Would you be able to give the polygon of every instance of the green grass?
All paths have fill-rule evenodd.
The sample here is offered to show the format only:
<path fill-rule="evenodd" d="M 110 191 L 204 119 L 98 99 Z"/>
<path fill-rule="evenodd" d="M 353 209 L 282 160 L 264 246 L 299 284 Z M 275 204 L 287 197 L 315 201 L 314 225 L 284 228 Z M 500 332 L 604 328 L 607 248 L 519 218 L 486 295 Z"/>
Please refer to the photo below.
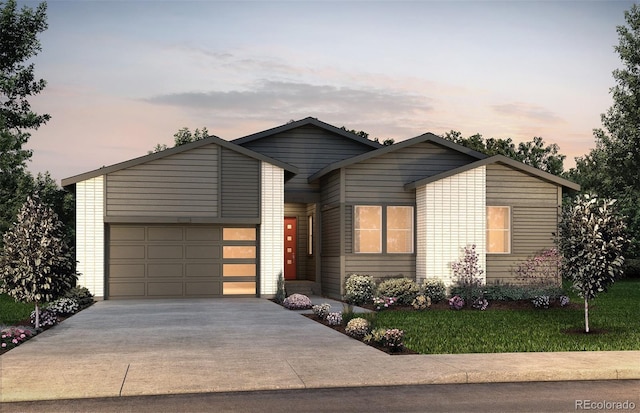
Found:
<path fill-rule="evenodd" d="M 34 308 L 34 304 L 25 304 L 17 302 L 12 298 L 5 294 L 0 294 L 0 324 L 9 325 L 13 325 L 29 317 Z"/>
<path fill-rule="evenodd" d="M 622 280 L 615 283 L 610 290 L 590 302 L 590 334 L 578 333 L 567 334 L 566 330 L 584 330 L 584 314 L 583 301 L 575 295 L 571 295 L 572 303 L 578 303 L 582 306 L 577 309 L 477 310 L 464 310 L 390 311 L 377 313 L 375 323 L 377 327 L 405 329 L 405 346 L 422 354 L 487 353 L 502 352 L 536 352 L 600 350 L 640 350 L 640 280 Z M 605 332 L 594 335 L 593 330 Z"/>

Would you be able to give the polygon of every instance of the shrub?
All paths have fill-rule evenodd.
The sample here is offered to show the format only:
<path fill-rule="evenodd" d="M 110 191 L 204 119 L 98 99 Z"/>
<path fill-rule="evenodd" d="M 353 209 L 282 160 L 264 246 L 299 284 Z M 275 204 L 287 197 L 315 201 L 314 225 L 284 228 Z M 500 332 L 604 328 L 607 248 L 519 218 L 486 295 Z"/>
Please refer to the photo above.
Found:
<path fill-rule="evenodd" d="M 486 310 L 489 304 L 487 300 L 485 299 L 479 299 L 481 298 L 477 299 L 473 302 L 472 307 L 475 309 L 483 311 Z"/>
<path fill-rule="evenodd" d="M 360 338 L 364 337 L 369 331 L 370 327 L 369 321 L 361 317 L 357 317 L 350 320 L 347 324 L 345 328 L 345 332 L 349 335 L 353 337 Z"/>
<path fill-rule="evenodd" d="M 90 305 L 94 302 L 93 296 L 89 290 L 85 287 L 72 287 L 66 294 L 65 292 L 64 298 L 68 298 L 73 299 L 77 301 L 80 309 L 84 309 Z"/>
<path fill-rule="evenodd" d="M 553 298 L 558 298 L 565 293 L 559 286 L 543 286 L 521 285 L 499 284 L 495 284 L 485 287 L 483 297 L 491 301 L 506 301 L 531 300 L 535 297 L 541 295 L 547 295 Z"/>
<path fill-rule="evenodd" d="M 323 303 L 321 304 L 312 306 L 312 310 L 314 314 L 323 320 L 326 319 L 326 318 L 330 311 L 331 307 L 331 305 L 327 303 Z"/>
<path fill-rule="evenodd" d="M 423 292 L 425 296 L 430 298 L 432 302 L 437 303 L 446 299 L 446 288 L 444 282 L 440 280 L 425 279 L 422 286 Z"/>
<path fill-rule="evenodd" d="M 464 299 L 457 295 L 449 299 L 449 305 L 451 309 L 458 310 L 462 309 L 464 307 L 465 303 Z"/>
<path fill-rule="evenodd" d="M 636 259 L 626 259 L 623 268 L 623 276 L 626 278 L 640 278 L 640 259 L 634 258 Z"/>
<path fill-rule="evenodd" d="M 345 294 L 344 299 L 348 304 L 360 305 L 371 302 L 374 296 L 375 289 L 376 289 L 373 277 L 366 275 L 351 274 L 346 281 L 345 288 Z"/>
<path fill-rule="evenodd" d="M 43 309 L 39 311 L 39 324 L 37 328 L 44 326 L 52 326 L 56 324 L 58 320 L 56 313 L 47 309 Z M 35 327 L 36 323 L 36 319 L 37 313 L 35 310 L 31 312 L 30 321 Z"/>
<path fill-rule="evenodd" d="M 366 343 L 375 343 L 382 344 L 385 334 L 387 330 L 383 328 L 376 328 L 364 336 L 363 341 Z"/>
<path fill-rule="evenodd" d="M 484 270 L 479 267 L 479 258 L 475 250 L 476 246 L 474 245 L 464 247 L 463 252 L 463 256 L 458 261 L 451 263 L 451 266 L 456 283 L 456 286 L 462 289 L 464 297 L 468 302 L 472 302 L 474 298 L 482 298 L 482 292 L 481 288 L 484 283 L 483 275 Z M 476 297 L 475 295 L 479 289 L 480 295 Z"/>
<path fill-rule="evenodd" d="M 404 330 L 395 329 L 389 329 L 385 331 L 384 338 L 384 346 L 389 347 L 392 351 L 396 351 L 402 348 L 403 344 Z"/>
<path fill-rule="evenodd" d="M 420 291 L 415 282 L 408 278 L 404 277 L 402 278 L 394 278 L 386 280 L 379 284 L 377 288 L 377 295 L 387 297 L 396 297 L 399 304 L 410 305 Z"/>
<path fill-rule="evenodd" d="M 397 302 L 397 299 L 393 297 L 375 297 L 373 300 L 373 305 L 374 303 L 375 310 L 379 311 L 389 307 L 393 305 Z"/>
<path fill-rule="evenodd" d="M 412 307 L 417 310 L 424 310 L 430 307 L 432 302 L 430 297 L 423 295 L 419 295 L 413 300 L 412 305 Z"/>
<path fill-rule="evenodd" d="M 564 295 L 559 298 L 561 307 L 565 307 L 565 306 L 569 305 L 570 301 L 570 298 L 567 296 Z"/>
<path fill-rule="evenodd" d="M 282 304 L 284 301 L 286 297 L 286 293 L 285 282 L 282 272 L 280 272 L 278 276 L 277 287 L 276 296 L 275 294 L 275 299 L 277 303 Z"/>
<path fill-rule="evenodd" d="M 546 295 L 541 295 L 533 298 L 532 301 L 534 307 L 539 308 L 548 308 L 550 303 L 550 297 Z"/>
<path fill-rule="evenodd" d="M 298 294 L 293 294 L 286 298 L 283 303 L 283 306 L 291 310 L 308 309 L 312 307 L 311 300 L 306 295 Z"/>
<path fill-rule="evenodd" d="M 7 327 L 0 328 L 0 350 L 7 350 L 17 346 L 30 338 L 36 334 L 34 330 L 28 327 L 18 326 L 11 326 Z"/>
<path fill-rule="evenodd" d="M 342 313 L 336 312 L 332 312 L 328 313 L 325 320 L 326 320 L 327 324 L 334 326 L 341 325 L 343 320 Z"/>
<path fill-rule="evenodd" d="M 561 256 L 556 248 L 545 249 L 520 264 L 514 271 L 516 274 L 516 278 L 528 284 L 543 286 L 552 285 L 556 286 L 561 285 L 560 269 L 561 263 Z"/>
<path fill-rule="evenodd" d="M 46 309 L 58 315 L 70 315 L 74 314 L 79 311 L 79 306 L 78 302 L 74 299 L 70 298 L 61 298 L 54 301 L 47 306 Z"/>

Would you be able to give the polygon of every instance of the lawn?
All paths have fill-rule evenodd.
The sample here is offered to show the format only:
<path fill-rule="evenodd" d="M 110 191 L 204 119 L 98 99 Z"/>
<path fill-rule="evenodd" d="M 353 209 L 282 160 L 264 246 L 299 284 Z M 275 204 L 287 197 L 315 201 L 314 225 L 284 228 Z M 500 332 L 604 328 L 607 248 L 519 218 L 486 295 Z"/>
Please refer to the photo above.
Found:
<path fill-rule="evenodd" d="M 5 294 L 0 294 L 0 325 L 13 325 L 28 318 L 34 309 L 34 304 L 25 304 L 17 302 L 12 298 Z"/>
<path fill-rule="evenodd" d="M 502 310 L 491 310 L 491 305 L 487 311 L 469 310 L 383 311 L 377 314 L 375 322 L 377 327 L 398 328 L 405 331 L 405 346 L 422 354 L 520 352 L 582 351 L 607 350 L 640 350 L 640 280 L 622 280 L 615 283 L 610 290 L 590 302 L 590 334 L 581 333 L 584 329 L 584 306 L 577 308 Z M 571 300 L 582 305 L 583 301 L 573 294 Z"/>

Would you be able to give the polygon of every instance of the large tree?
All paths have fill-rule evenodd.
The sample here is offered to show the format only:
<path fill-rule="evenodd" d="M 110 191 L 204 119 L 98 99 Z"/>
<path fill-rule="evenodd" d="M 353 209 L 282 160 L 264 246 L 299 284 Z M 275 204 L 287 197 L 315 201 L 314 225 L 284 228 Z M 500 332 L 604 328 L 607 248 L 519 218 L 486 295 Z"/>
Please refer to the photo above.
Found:
<path fill-rule="evenodd" d="M 622 67 L 613 71 L 613 77 L 617 83 L 610 90 L 614 103 L 601 117 L 603 128 L 593 130 L 597 146 L 583 157 L 576 158 L 576 168 L 569 173 L 571 177 L 583 186 L 583 190 L 594 192 L 603 197 L 617 199 L 621 212 L 628 217 L 628 226 L 631 239 L 631 249 L 628 254 L 636 257 L 640 256 L 640 191 L 640 11 L 640 7 L 633 5 L 630 10 L 625 12 L 626 25 L 616 27 L 620 43 L 614 47 L 622 62 Z"/>
<path fill-rule="evenodd" d="M 207 138 L 209 135 L 207 128 L 203 127 L 201 130 L 196 128 L 192 133 L 188 127 L 183 127 L 174 134 L 174 147 L 180 146 L 189 143 Z M 149 154 L 162 151 L 168 149 L 168 146 L 165 144 L 157 144 L 152 151 L 148 151 Z"/>
<path fill-rule="evenodd" d="M 444 138 L 474 150 L 491 156 L 500 154 L 555 175 L 561 175 L 563 172 L 563 163 L 566 156 L 559 153 L 559 148 L 557 144 L 546 144 L 544 140 L 540 137 L 535 137 L 530 141 L 518 143 L 517 147 L 511 138 L 501 139 L 491 138 L 485 139 L 479 133 L 464 139 L 460 131 L 452 131 L 446 133 Z"/>
<path fill-rule="evenodd" d="M 40 3 L 35 10 L 25 6 L 18 10 L 16 0 L 7 0 L 6 2 L 0 1 L 0 234 L 4 233 L 14 219 L 27 194 L 26 189 L 32 180 L 26 169 L 26 162 L 33 153 L 24 148 L 30 137 L 29 131 L 36 129 L 50 119 L 49 114 L 37 114 L 31 108 L 28 98 L 41 92 L 47 84 L 43 79 L 36 79 L 34 72 L 34 64 L 28 62 L 42 50 L 38 35 L 47 29 L 46 16 L 46 3 Z"/>

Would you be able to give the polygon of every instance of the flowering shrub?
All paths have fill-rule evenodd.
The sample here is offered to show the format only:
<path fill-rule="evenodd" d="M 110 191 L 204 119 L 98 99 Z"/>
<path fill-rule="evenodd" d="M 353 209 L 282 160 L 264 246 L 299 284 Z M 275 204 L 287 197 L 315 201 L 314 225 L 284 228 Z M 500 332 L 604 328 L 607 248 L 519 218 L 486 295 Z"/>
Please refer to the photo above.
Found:
<path fill-rule="evenodd" d="M 389 329 L 385 331 L 384 338 L 384 345 L 392 350 L 392 351 L 396 351 L 402 348 L 403 344 L 404 330 L 395 329 Z"/>
<path fill-rule="evenodd" d="M 533 298 L 532 302 L 535 308 L 548 308 L 550 303 L 550 297 L 546 295 L 541 295 Z"/>
<path fill-rule="evenodd" d="M 55 325 L 58 321 L 57 314 L 54 312 L 47 309 L 42 309 L 44 310 L 40 310 L 39 318 L 39 322 L 40 326 L 51 326 Z M 36 315 L 36 311 L 32 311 L 30 317 L 30 322 L 35 326 Z"/>
<path fill-rule="evenodd" d="M 379 284 L 377 288 L 377 295 L 385 297 L 395 297 L 398 304 L 410 305 L 411 303 L 419 293 L 419 289 L 415 282 L 409 278 L 403 277 L 405 278 L 394 278 L 386 280 Z"/>
<path fill-rule="evenodd" d="M 474 245 L 469 246 L 463 248 L 464 256 L 457 261 L 450 264 L 451 266 L 457 287 L 461 288 L 465 297 L 468 302 L 471 302 L 473 298 L 481 298 L 482 294 L 481 287 L 484 283 L 483 272 L 485 271 L 479 267 L 479 258 L 475 250 L 476 246 Z"/>
<path fill-rule="evenodd" d="M 461 297 L 456 295 L 449 299 L 449 305 L 451 309 L 458 310 L 462 309 L 464 307 L 465 301 Z"/>
<path fill-rule="evenodd" d="M 359 305 L 371 302 L 373 298 L 376 287 L 372 276 L 352 274 L 346 281 L 345 288 L 345 295 L 344 300 L 350 304 Z"/>
<path fill-rule="evenodd" d="M 423 295 L 419 295 L 413 300 L 412 305 L 412 307 L 417 310 L 424 310 L 431 306 L 431 298 L 427 296 Z"/>
<path fill-rule="evenodd" d="M 32 337 L 35 333 L 31 328 L 19 326 L 20 327 L 10 326 L 0 329 L 0 349 L 7 350 L 12 348 L 22 343 Z"/>
<path fill-rule="evenodd" d="M 472 305 L 473 308 L 476 309 L 483 311 L 486 310 L 489 304 L 487 300 L 478 298 L 479 299 L 476 299 Z"/>
<path fill-rule="evenodd" d="M 518 279 L 534 285 L 561 285 L 561 280 L 560 276 L 561 256 L 556 248 L 542 250 L 537 254 L 523 262 L 514 270 Z"/>
<path fill-rule="evenodd" d="M 74 314 L 79 311 L 79 305 L 77 300 L 70 298 L 61 298 L 50 303 L 46 308 L 53 312 L 57 315 L 69 315 Z"/>
<path fill-rule="evenodd" d="M 325 319 L 328 325 L 334 326 L 341 325 L 342 323 L 342 313 L 338 312 L 332 312 L 327 314 L 326 319 Z"/>
<path fill-rule="evenodd" d="M 567 296 L 564 295 L 559 298 L 561 307 L 563 307 L 567 306 L 570 302 L 570 298 Z"/>
<path fill-rule="evenodd" d="M 397 299 L 393 297 L 376 297 L 372 300 L 376 310 L 379 311 L 389 307 L 393 305 L 397 302 Z"/>
<path fill-rule="evenodd" d="M 308 309 L 312 307 L 311 300 L 306 295 L 298 294 L 292 294 L 284 300 L 283 305 L 286 308 L 293 310 L 304 309 Z"/>
<path fill-rule="evenodd" d="M 444 282 L 440 280 L 425 279 L 422 286 L 423 294 L 431 299 L 431 301 L 437 303 L 444 300 L 446 297 L 446 288 Z"/>
<path fill-rule="evenodd" d="M 324 320 L 326 318 L 330 311 L 331 307 L 331 305 L 327 303 L 323 303 L 319 305 L 314 305 L 312 308 L 313 313 L 320 318 Z"/>
<path fill-rule="evenodd" d="M 94 303 L 93 296 L 89 290 L 85 287 L 74 287 L 67 292 L 64 296 L 64 298 L 69 298 L 73 299 L 77 301 L 80 309 L 83 309 Z"/>
<path fill-rule="evenodd" d="M 359 318 L 354 318 L 348 322 L 345 328 L 345 332 L 349 335 L 353 337 L 361 338 L 365 336 L 369 331 L 370 327 L 370 323 L 366 319 L 358 317 Z"/>

